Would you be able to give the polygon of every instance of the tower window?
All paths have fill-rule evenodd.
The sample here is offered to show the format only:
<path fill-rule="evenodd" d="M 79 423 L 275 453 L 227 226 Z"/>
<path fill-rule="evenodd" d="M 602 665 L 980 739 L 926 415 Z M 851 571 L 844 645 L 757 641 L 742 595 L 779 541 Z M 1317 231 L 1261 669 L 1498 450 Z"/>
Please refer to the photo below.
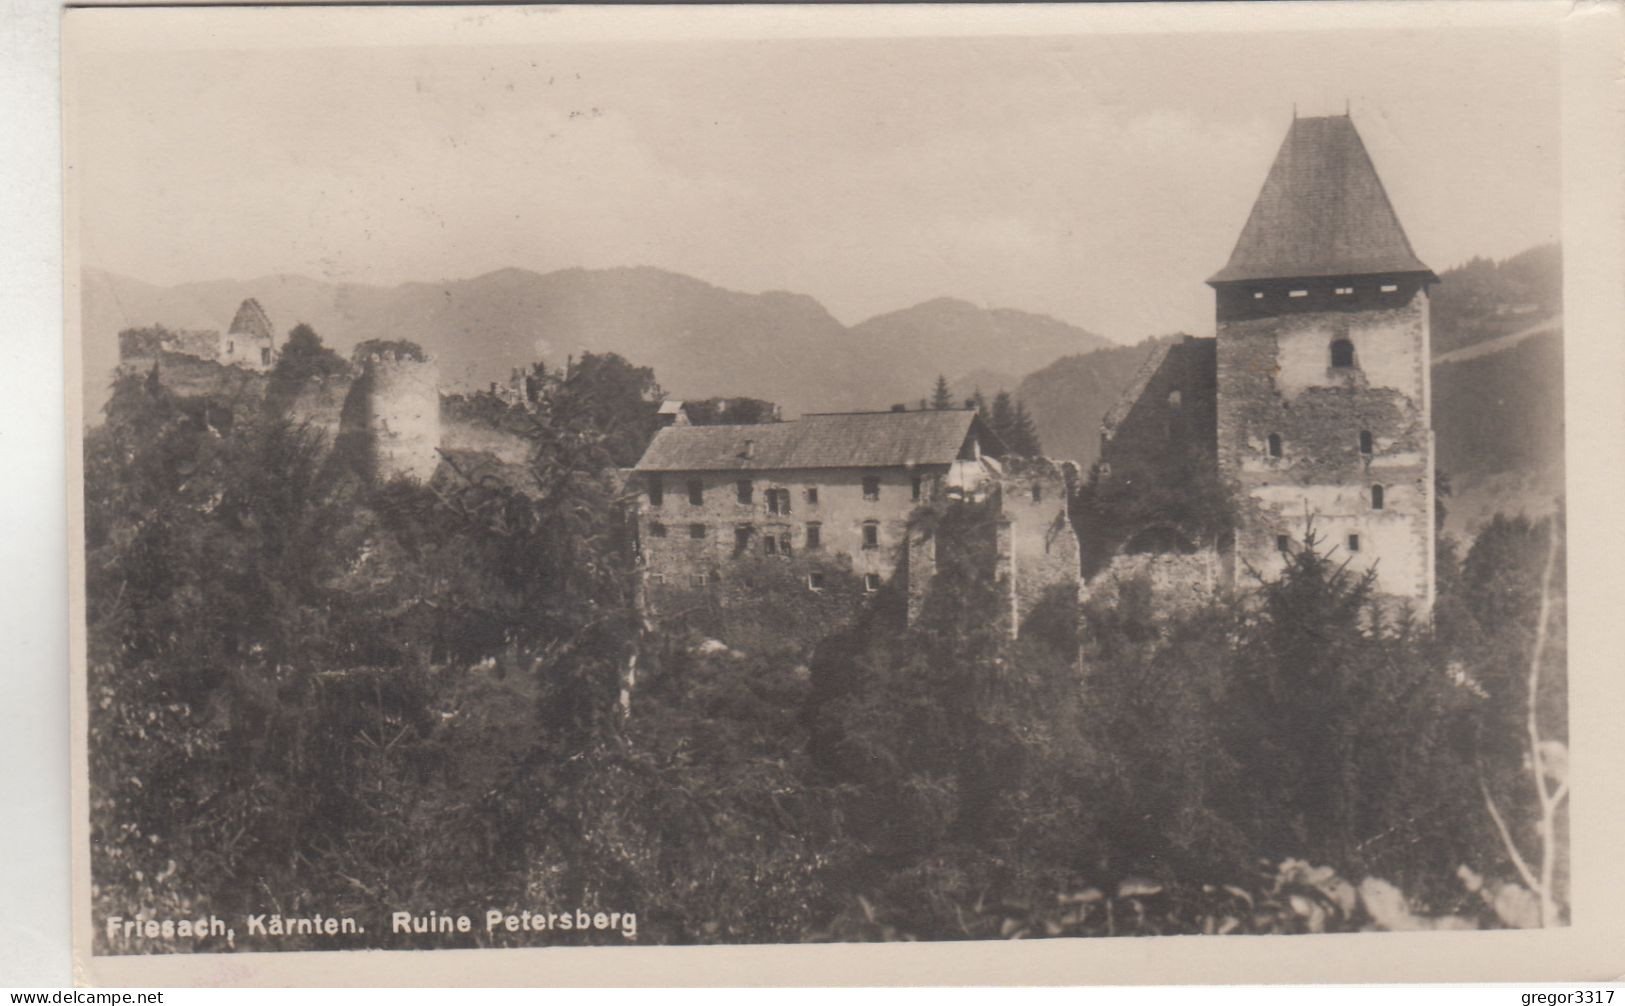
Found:
<path fill-rule="evenodd" d="M 649 480 L 647 486 L 647 494 L 649 505 L 653 507 L 661 507 L 663 503 L 664 489 L 663 482 L 658 476 Z"/>
<path fill-rule="evenodd" d="M 1368 431 L 1362 430 L 1359 435 L 1359 449 L 1361 454 L 1370 456 L 1373 452 L 1373 441 L 1372 434 Z"/>
<path fill-rule="evenodd" d="M 1357 534 L 1349 534 L 1347 537 L 1347 548 L 1349 552 L 1360 552 L 1360 536 Z"/>
<path fill-rule="evenodd" d="M 863 487 L 863 496 L 865 500 L 873 501 L 878 500 L 880 489 L 880 478 L 877 476 L 865 476 L 862 483 Z"/>
<path fill-rule="evenodd" d="M 1276 549 L 1282 553 L 1289 553 L 1291 548 L 1290 538 L 1284 534 L 1280 534 L 1276 536 Z"/>
<path fill-rule="evenodd" d="M 1379 484 L 1375 484 L 1371 486 L 1370 493 L 1371 509 L 1376 510 L 1383 510 L 1385 503 L 1385 491 L 1383 486 Z"/>
<path fill-rule="evenodd" d="M 703 484 L 698 480 L 692 480 L 687 483 L 687 492 L 690 505 L 701 505 L 703 502 Z"/>
<path fill-rule="evenodd" d="M 1269 457 L 1278 458 L 1282 457 L 1283 452 L 1282 439 L 1280 435 L 1276 433 L 1270 433 L 1267 441 Z"/>
<path fill-rule="evenodd" d="M 862 547 L 866 549 L 878 548 L 879 543 L 878 538 L 878 522 L 874 521 L 866 521 L 862 527 Z"/>
<path fill-rule="evenodd" d="M 750 505 L 753 501 L 753 486 L 750 480 L 746 479 L 740 480 L 736 484 L 738 503 Z"/>
<path fill-rule="evenodd" d="M 1349 339 L 1337 339 L 1332 342 L 1330 348 L 1331 364 L 1332 368 L 1352 368 L 1354 364 L 1354 345 Z"/>

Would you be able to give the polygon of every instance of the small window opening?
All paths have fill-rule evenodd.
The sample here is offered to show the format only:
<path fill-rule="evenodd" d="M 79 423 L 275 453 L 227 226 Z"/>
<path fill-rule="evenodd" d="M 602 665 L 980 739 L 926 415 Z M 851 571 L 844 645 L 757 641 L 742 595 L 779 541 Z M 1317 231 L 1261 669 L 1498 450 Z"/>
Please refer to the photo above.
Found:
<path fill-rule="evenodd" d="M 648 483 L 647 490 L 648 502 L 651 507 L 660 507 L 663 505 L 664 489 L 662 480 L 658 478 L 653 478 Z"/>
<path fill-rule="evenodd" d="M 1362 455 L 1371 455 L 1373 452 L 1373 441 L 1372 434 L 1368 431 L 1362 430 L 1359 435 L 1359 450 Z"/>
<path fill-rule="evenodd" d="M 1043 493 L 1043 489 L 1042 485 L 1038 483 L 1034 483 L 1031 487 L 1031 498 L 1032 502 L 1037 503 L 1042 502 Z"/>
<path fill-rule="evenodd" d="M 735 529 L 735 549 L 736 553 L 743 553 L 748 547 L 749 541 L 751 536 L 752 530 L 750 525 L 738 525 Z"/>
<path fill-rule="evenodd" d="M 816 523 L 809 523 L 806 527 L 806 548 L 809 550 L 817 550 L 821 548 L 821 524 Z"/>
<path fill-rule="evenodd" d="M 753 485 L 751 481 L 747 479 L 737 481 L 737 496 L 739 504 L 751 504 L 753 501 Z"/>
<path fill-rule="evenodd" d="M 687 485 L 687 493 L 690 505 L 701 505 L 703 502 L 703 484 L 698 480 L 690 480 Z"/>
<path fill-rule="evenodd" d="M 704 539 L 706 530 L 705 524 L 689 524 L 689 537 L 692 539 Z"/>
<path fill-rule="evenodd" d="M 650 536 L 656 538 L 663 538 L 667 536 L 667 528 L 663 523 L 657 522 L 652 522 L 649 526 Z"/>
<path fill-rule="evenodd" d="M 1262 300 L 1265 296 L 1263 291 L 1255 290 L 1252 294 L 1253 299 L 1258 300 Z"/>
<path fill-rule="evenodd" d="M 865 500 L 871 501 L 878 500 L 880 491 L 880 478 L 877 476 L 865 476 L 863 479 L 863 495 Z"/>
<path fill-rule="evenodd" d="M 1273 458 L 1281 458 L 1283 453 L 1282 437 L 1277 433 L 1272 433 L 1268 435 L 1267 446 L 1269 456 Z"/>
<path fill-rule="evenodd" d="M 1289 553 L 1291 549 L 1291 545 L 1289 537 L 1285 534 L 1281 534 L 1276 536 L 1276 546 L 1278 551 L 1284 553 Z"/>
<path fill-rule="evenodd" d="M 807 487 L 805 491 L 805 496 L 806 502 L 810 505 L 817 505 L 819 501 L 818 497 L 819 491 L 817 487 Z"/>
<path fill-rule="evenodd" d="M 1349 534 L 1347 537 L 1347 549 L 1351 552 L 1360 552 L 1360 536 L 1357 534 Z"/>
<path fill-rule="evenodd" d="M 649 578 L 652 584 L 663 585 L 666 581 L 666 576 L 662 573 L 652 573 Z"/>
<path fill-rule="evenodd" d="M 1370 493 L 1371 507 L 1374 510 L 1383 510 L 1385 505 L 1385 490 L 1383 486 L 1379 484 L 1371 485 Z"/>
<path fill-rule="evenodd" d="M 1385 284 L 1380 287 L 1382 293 L 1392 293 L 1397 292 L 1398 288 L 1396 284 Z"/>
<path fill-rule="evenodd" d="M 234 341 L 228 339 L 227 348 L 227 354 L 230 355 L 234 353 Z"/>
<path fill-rule="evenodd" d="M 917 501 L 922 498 L 923 477 L 919 475 L 913 475 L 911 479 L 911 499 Z"/>
<path fill-rule="evenodd" d="M 706 585 L 708 581 L 708 576 L 704 573 L 699 573 L 690 575 L 690 582 L 692 586 L 700 587 Z"/>
<path fill-rule="evenodd" d="M 825 587 L 825 574 L 821 572 L 813 572 L 808 574 L 808 589 L 812 591 L 822 591 Z"/>
<path fill-rule="evenodd" d="M 1308 290 L 1298 289 L 1300 290 L 1292 290 L 1288 293 L 1290 298 L 1304 298 L 1308 296 Z"/>
<path fill-rule="evenodd" d="M 1343 296 L 1352 295 L 1353 291 L 1353 287 L 1337 287 L 1334 291 L 1335 295 Z"/>
<path fill-rule="evenodd" d="M 261 348 L 261 365 L 269 365 L 271 353 L 270 349 L 266 348 Z"/>
<path fill-rule="evenodd" d="M 1337 339 L 1332 342 L 1330 347 L 1331 367 L 1336 368 L 1352 368 L 1354 364 L 1354 345 L 1349 339 Z"/>
<path fill-rule="evenodd" d="M 868 521 L 863 524 L 862 529 L 862 542 L 863 548 L 868 549 L 877 548 L 879 544 L 878 535 L 878 522 L 872 521 Z"/>
<path fill-rule="evenodd" d="M 869 573 L 864 575 L 864 583 L 865 591 L 872 593 L 878 591 L 881 585 L 881 578 L 879 574 L 873 573 Z"/>
<path fill-rule="evenodd" d="M 1168 393 L 1167 402 L 1169 409 L 1176 412 L 1180 410 L 1182 405 L 1182 395 L 1180 390 L 1173 390 Z"/>

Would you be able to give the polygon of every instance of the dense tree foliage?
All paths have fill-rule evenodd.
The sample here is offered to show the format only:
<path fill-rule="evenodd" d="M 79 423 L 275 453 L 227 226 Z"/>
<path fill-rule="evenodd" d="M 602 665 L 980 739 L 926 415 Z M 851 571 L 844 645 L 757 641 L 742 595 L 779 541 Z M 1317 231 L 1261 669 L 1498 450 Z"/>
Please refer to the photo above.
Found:
<path fill-rule="evenodd" d="M 85 452 L 93 872 L 99 913 L 316 912 L 385 919 L 390 911 L 562 906 L 638 912 L 640 942 L 728 942 L 1185 932 L 1292 932 L 1381 926 L 1528 923 L 1526 871 L 1562 911 L 1568 864 L 1560 853 L 1541 866 L 1543 814 L 1561 831 L 1560 795 L 1530 786 L 1531 743 L 1555 788 L 1567 739 L 1561 522 L 1496 519 L 1449 569 L 1431 627 L 1376 601 L 1370 585 L 1309 543 L 1279 576 L 1183 610 L 1156 606 L 1144 582 L 1074 618 L 1060 594 L 1011 639 L 1006 585 L 991 575 L 999 516 L 983 503 L 938 503 L 917 512 L 909 533 L 937 539 L 938 573 L 911 625 L 895 588 L 881 589 L 853 624 L 833 624 L 814 648 L 771 645 L 772 632 L 709 641 L 703 621 L 644 622 L 617 466 L 650 435 L 658 389 L 649 371 L 612 356 L 583 358 L 561 374 L 532 369 L 524 402 L 473 395 L 459 408 L 525 434 L 532 457 L 518 480 L 445 472 L 429 485 L 360 481 L 317 432 L 278 413 L 174 395 L 153 375 L 123 377 Z M 426 946 L 537 941 L 523 934 L 410 935 L 371 931 L 355 945 Z M 624 939 L 614 932 L 547 936 L 550 942 Z"/>

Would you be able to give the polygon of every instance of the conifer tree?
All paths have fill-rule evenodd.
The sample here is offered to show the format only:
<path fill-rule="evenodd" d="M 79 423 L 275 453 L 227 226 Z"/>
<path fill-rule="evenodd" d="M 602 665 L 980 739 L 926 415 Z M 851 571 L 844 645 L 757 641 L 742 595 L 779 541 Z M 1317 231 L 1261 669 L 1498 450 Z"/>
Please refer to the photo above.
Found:
<path fill-rule="evenodd" d="M 930 403 L 930 408 L 937 410 L 947 410 L 953 408 L 953 400 L 946 377 L 939 373 Z"/>

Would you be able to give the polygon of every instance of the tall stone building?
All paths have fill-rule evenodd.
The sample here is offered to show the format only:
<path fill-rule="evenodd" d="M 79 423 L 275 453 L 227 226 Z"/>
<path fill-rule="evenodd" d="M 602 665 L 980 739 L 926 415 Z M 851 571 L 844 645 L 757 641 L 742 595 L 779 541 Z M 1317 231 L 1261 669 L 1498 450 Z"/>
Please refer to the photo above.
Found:
<path fill-rule="evenodd" d="M 1194 590 L 1275 574 L 1309 535 L 1357 571 L 1372 570 L 1380 595 L 1428 610 L 1434 595 L 1434 451 L 1430 409 L 1428 286 L 1439 279 L 1413 252 L 1353 122 L 1346 116 L 1294 119 L 1226 265 L 1208 281 L 1216 291 L 1216 339 L 1187 338 L 1160 346 L 1103 427 L 1101 462 L 1081 498 L 1087 595 L 1110 575 L 1151 573 L 1157 588 Z"/>
<path fill-rule="evenodd" d="M 1295 119 L 1226 266 L 1210 279 L 1217 299 L 1217 437 L 1219 475 L 1236 489 L 1235 561 L 1259 569 L 1271 569 L 1312 530 L 1324 547 L 1335 547 L 1358 569 L 1372 569 L 1379 593 L 1431 607 L 1434 590 L 1434 447 L 1431 426 L 1428 285 L 1439 280 L 1413 251 L 1351 118 L 1344 116 Z"/>

